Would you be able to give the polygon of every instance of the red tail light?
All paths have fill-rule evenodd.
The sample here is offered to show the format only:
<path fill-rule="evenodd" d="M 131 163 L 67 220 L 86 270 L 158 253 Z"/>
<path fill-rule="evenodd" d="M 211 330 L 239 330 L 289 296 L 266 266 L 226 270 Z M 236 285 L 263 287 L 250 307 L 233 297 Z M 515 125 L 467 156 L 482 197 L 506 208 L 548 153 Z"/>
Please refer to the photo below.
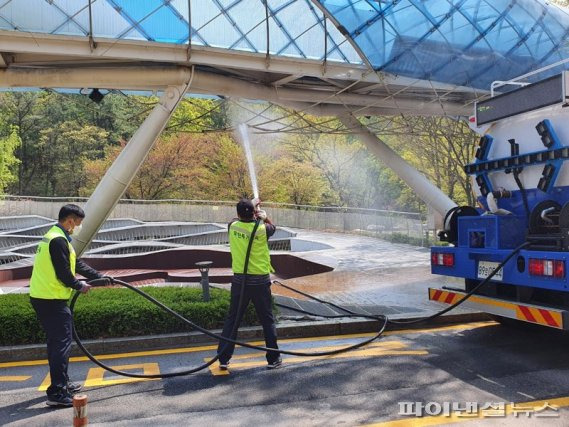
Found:
<path fill-rule="evenodd" d="M 565 277 L 565 261 L 561 260 L 535 259 L 530 258 L 528 268 L 529 274 L 534 276 L 551 277 L 555 278 L 560 279 Z"/>
<path fill-rule="evenodd" d="M 554 260 L 553 262 L 552 271 L 554 277 L 556 278 L 560 278 L 564 277 L 564 264 L 563 262 L 558 260 Z"/>
<path fill-rule="evenodd" d="M 432 265 L 443 266 L 451 267 L 454 266 L 454 254 L 450 253 L 442 253 L 432 252 L 431 255 L 431 261 Z"/>

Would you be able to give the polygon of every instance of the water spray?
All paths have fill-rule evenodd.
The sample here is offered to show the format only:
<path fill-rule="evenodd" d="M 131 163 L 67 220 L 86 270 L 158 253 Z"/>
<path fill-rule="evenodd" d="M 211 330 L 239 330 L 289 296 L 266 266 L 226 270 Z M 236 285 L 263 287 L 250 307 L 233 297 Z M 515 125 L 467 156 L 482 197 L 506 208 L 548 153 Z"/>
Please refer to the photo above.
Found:
<path fill-rule="evenodd" d="M 249 136 L 248 127 L 244 122 L 238 126 L 238 128 L 240 139 L 243 145 L 247 161 L 250 178 L 253 190 L 253 195 L 254 199 L 259 199 L 259 193 L 256 174 L 253 158 L 250 146 L 250 141 Z"/>

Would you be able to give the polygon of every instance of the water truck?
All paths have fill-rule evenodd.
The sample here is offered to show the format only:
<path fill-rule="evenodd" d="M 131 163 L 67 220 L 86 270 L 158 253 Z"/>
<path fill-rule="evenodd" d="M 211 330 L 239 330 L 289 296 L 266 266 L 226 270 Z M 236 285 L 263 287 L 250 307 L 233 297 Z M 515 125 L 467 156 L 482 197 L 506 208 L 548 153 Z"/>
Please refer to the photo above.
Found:
<path fill-rule="evenodd" d="M 429 300 L 451 305 L 470 295 L 463 303 L 464 307 L 492 314 L 499 320 L 513 319 L 564 330 L 569 329 L 569 286 L 567 266 L 569 255 L 569 163 L 569 104 L 569 71 L 489 98 L 475 104 L 475 113 L 471 120 L 471 128 L 481 136 L 473 162 L 464 167 L 465 172 L 471 176 L 478 206 L 457 206 L 446 212 L 443 229 L 438 234 L 439 240 L 449 245 L 431 247 L 431 271 L 435 274 L 464 279 L 464 287 L 429 288 Z"/>

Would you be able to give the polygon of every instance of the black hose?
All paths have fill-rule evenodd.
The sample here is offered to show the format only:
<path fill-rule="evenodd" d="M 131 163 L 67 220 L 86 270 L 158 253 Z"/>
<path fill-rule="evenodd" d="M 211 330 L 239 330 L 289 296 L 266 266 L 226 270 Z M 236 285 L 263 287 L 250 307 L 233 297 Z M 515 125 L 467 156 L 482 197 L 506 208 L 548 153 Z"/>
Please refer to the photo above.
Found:
<path fill-rule="evenodd" d="M 135 287 L 118 279 L 113 279 L 113 282 L 119 284 L 132 290 L 169 313 L 186 323 L 195 329 L 211 337 L 223 342 L 237 344 L 241 346 L 264 351 L 271 351 L 298 356 L 327 356 L 337 354 L 364 346 L 380 337 L 387 324 L 386 316 L 363 315 L 354 313 L 340 307 L 307 294 L 302 293 L 311 299 L 337 307 L 349 313 L 348 315 L 322 316 L 328 318 L 363 317 L 384 322 L 379 331 L 374 337 L 356 344 L 335 350 L 309 353 L 267 348 L 250 344 L 216 334 L 188 320 L 159 301 Z M 81 341 L 73 324 L 73 336 L 79 347 L 92 362 L 113 373 L 124 376 L 138 378 L 168 378 L 192 374 L 208 367 L 219 359 L 219 352 L 214 358 L 203 364 L 188 370 L 162 374 L 135 374 L 117 370 L 106 365 L 94 357 L 85 347 Z M 241 292 L 236 315 L 239 320 L 241 311 L 246 309 L 243 305 L 249 260 L 255 234 L 261 221 L 257 220 L 251 234 L 244 262 L 244 276 L 241 286 Z M 78 290 L 73 297 L 70 306 L 72 313 L 77 299 L 81 294 Z M 236 322 L 230 336 L 235 337 L 240 323 Z M 303 310 L 304 314 L 315 315 L 315 314 Z M 89 283 L 96 283 L 99 279 L 94 279 Z"/>
<path fill-rule="evenodd" d="M 114 283 L 124 286 L 135 292 L 192 327 L 192 328 L 220 341 L 228 342 L 252 349 L 267 351 L 274 351 L 283 354 L 298 356 L 326 356 L 338 354 L 346 351 L 362 347 L 379 338 L 382 334 L 387 324 L 387 318 L 383 316 L 368 315 L 360 314 L 354 315 L 334 316 L 337 317 L 352 317 L 367 318 L 375 320 L 383 320 L 381 327 L 377 334 L 370 338 L 359 343 L 344 347 L 340 349 L 318 352 L 303 352 L 269 348 L 255 345 L 225 337 L 214 333 L 200 326 L 185 318 L 162 303 L 134 286 L 120 280 L 114 278 Z M 73 335 L 79 347 L 92 362 L 105 369 L 116 374 L 136 378 L 167 378 L 186 375 L 193 373 L 206 368 L 216 361 L 217 357 L 195 368 L 183 371 L 163 374 L 135 374 L 117 370 L 106 365 L 95 358 L 84 346 L 76 331 L 75 327 L 73 327 Z M 76 301 L 81 294 L 78 290 L 74 295 L 71 301 L 70 306 L 71 311 L 73 312 Z"/>
<path fill-rule="evenodd" d="M 241 318 L 241 311 L 244 311 L 248 308 L 243 306 L 245 292 L 245 288 L 248 278 L 248 268 L 250 255 L 256 232 L 261 222 L 257 219 L 250 235 L 245 257 L 243 274 L 244 276 L 241 285 L 241 290 L 237 309 L 236 314 L 236 320 Z M 230 338 L 236 338 L 239 325 L 239 321 L 236 321 L 232 330 L 230 334 Z M 221 352 L 222 353 L 229 344 L 230 342 L 224 341 L 225 344 Z M 220 356 L 219 350 L 216 355 L 214 360 L 218 360 Z"/>
<path fill-rule="evenodd" d="M 484 285 L 488 283 L 493 276 L 516 254 L 525 247 L 529 246 L 530 242 L 524 242 L 512 251 L 490 274 L 483 280 L 459 300 L 455 303 L 433 315 L 424 318 L 405 321 L 388 320 L 389 323 L 398 324 L 409 324 L 420 323 L 426 321 L 431 320 L 444 314 L 452 310 L 472 296 L 474 293 Z"/>
<path fill-rule="evenodd" d="M 515 169 L 513 173 L 514 178 L 517 185 L 520 190 L 523 202 L 527 217 L 528 219 L 530 216 L 530 211 L 527 197 L 527 193 L 519 177 L 520 171 L 521 170 Z"/>
<path fill-rule="evenodd" d="M 407 321 L 390 320 L 387 316 L 356 313 L 333 303 L 320 299 L 309 294 L 295 289 L 278 281 L 272 281 L 283 287 L 318 302 L 329 305 L 347 313 L 343 315 L 324 315 L 312 313 L 308 311 L 279 304 L 278 306 L 311 315 L 327 318 L 366 318 L 382 322 L 381 326 L 376 335 L 359 343 L 334 350 L 318 352 L 303 352 L 269 348 L 255 345 L 218 335 L 194 323 L 136 287 L 117 279 L 113 279 L 114 282 L 130 289 L 197 330 L 217 340 L 235 344 L 249 348 L 264 351 L 272 351 L 295 356 L 326 356 L 338 354 L 364 346 L 379 338 L 383 333 L 388 323 L 397 324 L 411 324 L 424 322 L 436 318 L 460 305 L 474 294 L 478 289 L 484 285 L 517 253 L 530 243 L 526 242 L 516 248 L 482 281 L 461 299 L 450 306 L 428 317 Z M 73 336 L 79 347 L 92 362 L 109 371 L 122 376 L 137 378 L 168 378 L 187 375 L 203 370 L 218 360 L 218 355 L 205 363 L 189 370 L 160 374 L 135 374 L 114 369 L 101 362 L 86 349 L 78 335 L 73 324 Z M 70 303 L 72 313 L 76 302 L 81 293 L 77 290 Z M 244 291 L 243 287 L 238 308 L 242 307 Z M 248 261 L 248 255 L 245 260 Z M 237 322 L 235 328 L 238 328 Z"/>

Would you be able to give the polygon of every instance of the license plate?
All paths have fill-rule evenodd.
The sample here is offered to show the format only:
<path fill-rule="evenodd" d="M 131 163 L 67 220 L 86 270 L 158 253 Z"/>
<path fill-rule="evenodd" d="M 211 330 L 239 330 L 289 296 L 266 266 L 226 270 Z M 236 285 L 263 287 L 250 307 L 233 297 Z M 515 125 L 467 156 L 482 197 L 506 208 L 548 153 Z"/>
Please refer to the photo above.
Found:
<path fill-rule="evenodd" d="M 479 261 L 478 265 L 478 269 L 477 276 L 479 279 L 483 279 L 487 277 L 498 267 L 499 263 L 493 262 L 483 261 Z M 491 280 L 499 281 L 503 281 L 503 272 L 502 267 L 492 278 Z"/>

